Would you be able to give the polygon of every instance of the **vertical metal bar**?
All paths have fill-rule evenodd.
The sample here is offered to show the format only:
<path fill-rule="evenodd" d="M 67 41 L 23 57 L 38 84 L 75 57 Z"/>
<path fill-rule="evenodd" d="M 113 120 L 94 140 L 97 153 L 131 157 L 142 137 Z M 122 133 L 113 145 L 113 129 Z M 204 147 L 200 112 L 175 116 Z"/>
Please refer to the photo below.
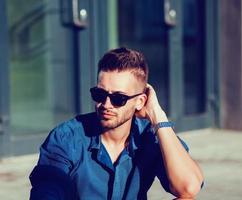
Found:
<path fill-rule="evenodd" d="M 207 110 L 209 118 L 210 123 L 212 123 L 211 125 L 215 126 L 220 127 L 220 96 L 219 89 L 220 83 L 219 85 L 220 78 L 219 80 L 220 75 L 219 60 L 219 54 L 220 49 L 218 45 L 219 45 L 219 31 L 218 33 L 220 23 L 219 20 L 220 19 L 218 10 L 219 8 L 219 2 L 221 2 L 216 0 L 214 1 L 206 0 L 206 39 L 206 67 L 207 74 L 206 72 L 207 80 L 207 89 L 206 87 L 207 93 Z"/>
<path fill-rule="evenodd" d="M 76 56 L 77 56 L 78 60 L 78 64 L 77 68 L 78 74 L 77 80 L 79 85 L 80 95 L 79 102 L 80 100 L 80 107 L 79 109 L 81 113 L 85 113 L 90 111 L 91 109 L 91 100 L 89 90 L 91 84 L 90 83 L 90 68 L 91 64 L 90 59 L 93 59 L 92 54 L 92 52 L 90 48 L 90 44 L 92 39 L 91 37 L 92 25 L 92 21 L 90 21 L 90 26 L 89 28 L 84 30 L 77 33 L 77 41 L 78 49 L 79 49 Z M 85 8 L 90 15 L 91 16 L 92 16 L 90 8 L 90 4 L 89 0 L 83 0 L 81 6 Z"/>
<path fill-rule="evenodd" d="M 9 49 L 8 42 L 8 31 L 7 18 L 7 14 L 6 10 L 7 7 L 6 2 L 8 1 L 2 0 L 4 1 L 0 1 L 0 22 L 1 26 L 0 31 L 0 51 L 1 49 L 0 56 L 0 130 L 0 157 L 10 153 L 10 139 L 9 126 L 10 100 L 9 95 L 10 91 L 9 80 L 9 58 L 8 51 L 9 53 L 8 47 Z"/>
<path fill-rule="evenodd" d="M 81 6 L 86 8 L 89 14 L 90 18 L 89 24 L 89 28 L 84 31 L 78 32 L 78 44 L 80 52 L 78 57 L 79 59 L 79 78 L 80 76 L 79 82 L 81 94 L 80 99 L 80 109 L 81 113 L 93 111 L 94 109 L 91 98 L 90 97 L 89 88 L 95 84 L 96 84 L 97 63 L 101 56 L 107 49 L 108 34 L 107 29 L 107 1 L 105 0 L 100 1 L 96 2 L 95 0 L 83 0 Z"/>
<path fill-rule="evenodd" d="M 183 70 L 183 58 L 182 51 L 183 53 L 182 44 L 182 1 L 173 1 L 173 6 L 177 13 L 177 24 L 179 24 L 172 29 L 170 29 L 169 36 L 169 81 L 170 89 L 169 87 L 170 96 L 169 101 L 170 99 L 170 116 L 172 119 L 176 119 L 181 118 L 184 112 L 184 96 L 183 98 L 184 92 Z"/>

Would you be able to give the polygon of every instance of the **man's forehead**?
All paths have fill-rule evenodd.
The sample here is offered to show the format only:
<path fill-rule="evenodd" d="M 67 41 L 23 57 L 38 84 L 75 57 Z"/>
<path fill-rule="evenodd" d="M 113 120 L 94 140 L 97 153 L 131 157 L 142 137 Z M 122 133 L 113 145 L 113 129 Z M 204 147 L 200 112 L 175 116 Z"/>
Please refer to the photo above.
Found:
<path fill-rule="evenodd" d="M 125 93 L 129 92 L 133 92 L 133 90 L 138 86 L 135 86 L 139 84 L 139 82 L 137 79 L 131 72 L 127 71 L 117 72 L 119 71 L 111 71 L 105 72 L 101 71 L 98 76 L 98 86 L 110 92 L 117 92 L 117 91 Z"/>
<path fill-rule="evenodd" d="M 100 71 L 98 75 L 98 79 L 105 79 L 114 80 L 114 82 L 117 78 L 117 80 L 122 79 L 125 81 L 134 81 L 138 79 L 133 75 L 134 74 L 130 71 Z"/>

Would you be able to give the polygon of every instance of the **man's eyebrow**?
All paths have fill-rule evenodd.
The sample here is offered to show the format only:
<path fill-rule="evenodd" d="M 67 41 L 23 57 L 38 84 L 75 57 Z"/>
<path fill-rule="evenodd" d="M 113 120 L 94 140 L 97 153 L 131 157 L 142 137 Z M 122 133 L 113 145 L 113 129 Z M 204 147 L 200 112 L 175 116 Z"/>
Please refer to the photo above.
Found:
<path fill-rule="evenodd" d="M 113 93 L 116 94 L 120 94 L 129 95 L 125 92 L 116 90 L 114 91 L 110 91 L 113 95 Z M 102 86 L 97 86 L 97 88 L 102 89 L 108 92 L 109 91 L 105 90 Z"/>
<path fill-rule="evenodd" d="M 112 93 L 117 94 L 122 94 L 126 95 L 128 94 L 122 91 L 111 91 Z"/>
<path fill-rule="evenodd" d="M 104 88 L 102 85 L 97 85 L 97 89 L 98 88 L 105 90 L 107 92 L 111 92 L 113 94 L 120 94 L 129 95 L 127 93 L 122 91 L 116 90 L 112 91 L 114 90 L 108 91 L 105 89 Z"/>

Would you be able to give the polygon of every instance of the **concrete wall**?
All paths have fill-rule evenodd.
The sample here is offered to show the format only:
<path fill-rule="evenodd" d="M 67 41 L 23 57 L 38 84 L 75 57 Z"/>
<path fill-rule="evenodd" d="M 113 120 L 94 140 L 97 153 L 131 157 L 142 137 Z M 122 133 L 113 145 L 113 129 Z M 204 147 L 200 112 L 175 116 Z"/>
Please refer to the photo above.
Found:
<path fill-rule="evenodd" d="M 241 57 L 242 50 L 241 23 L 242 19 L 241 0 L 221 0 L 220 3 L 220 52 L 221 88 L 221 128 L 229 129 L 242 130 L 242 61 Z"/>

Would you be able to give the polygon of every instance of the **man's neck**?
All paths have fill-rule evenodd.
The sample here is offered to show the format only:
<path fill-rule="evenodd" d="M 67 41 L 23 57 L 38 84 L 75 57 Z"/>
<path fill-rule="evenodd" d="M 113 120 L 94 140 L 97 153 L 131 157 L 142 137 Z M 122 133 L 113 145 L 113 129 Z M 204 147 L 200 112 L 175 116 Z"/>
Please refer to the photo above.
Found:
<path fill-rule="evenodd" d="M 112 129 L 106 131 L 101 135 L 102 141 L 103 142 L 107 144 L 112 146 L 115 145 L 123 145 L 125 144 L 130 133 L 131 126 L 132 120 L 133 119 L 131 119 L 120 126 L 116 128 Z"/>

